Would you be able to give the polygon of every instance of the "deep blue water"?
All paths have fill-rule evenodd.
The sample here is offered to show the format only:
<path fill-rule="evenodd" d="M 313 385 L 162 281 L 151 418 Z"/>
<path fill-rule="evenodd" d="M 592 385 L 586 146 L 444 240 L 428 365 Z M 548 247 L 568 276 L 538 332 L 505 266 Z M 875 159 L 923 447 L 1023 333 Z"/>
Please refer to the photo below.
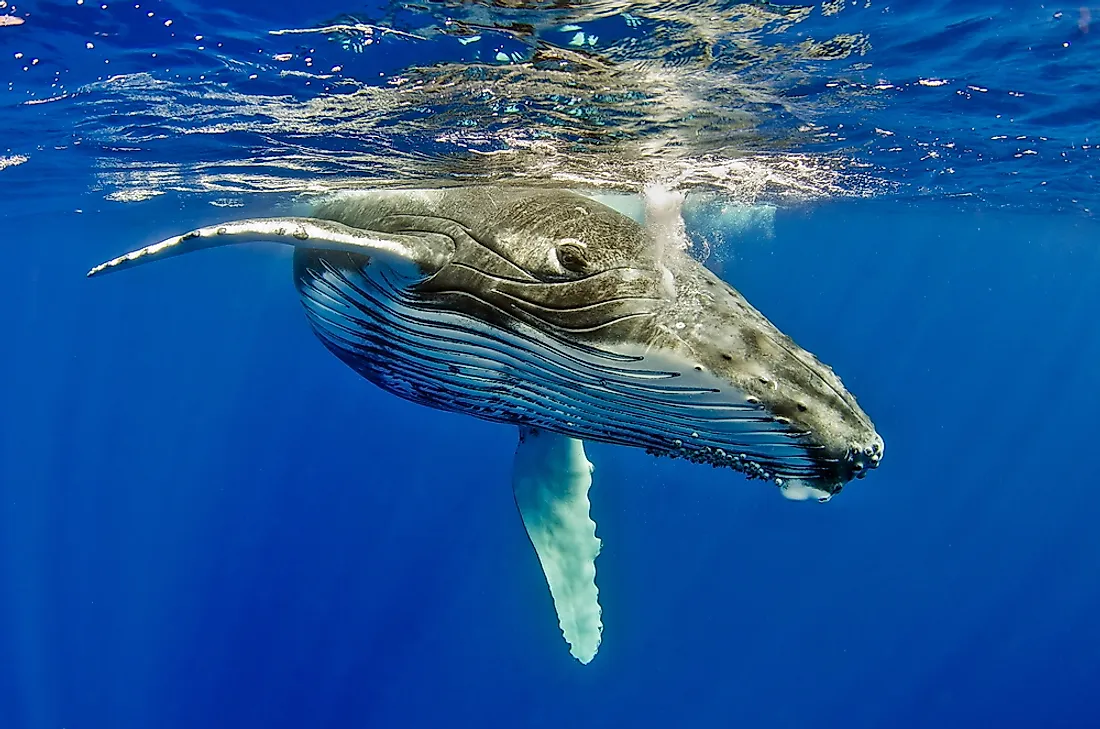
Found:
<path fill-rule="evenodd" d="M 0 300 L 0 729 L 120 729 L 220 727 L 835 727 L 1093 727 L 1100 715 L 1100 531 L 1094 527 L 1096 414 L 1100 408 L 1100 258 L 1094 125 L 1098 29 L 1081 31 L 1079 8 L 959 3 L 890 8 L 859 7 L 805 21 L 870 38 L 863 73 L 909 84 L 903 94 L 866 104 L 836 96 L 827 63 L 776 95 L 820 85 L 821 104 L 764 113 L 749 147 L 855 160 L 882 186 L 864 200 L 830 188 L 796 200 L 782 184 L 756 200 L 776 204 L 774 230 L 729 234 L 707 261 L 774 322 L 838 371 L 886 439 L 882 467 L 826 504 L 796 504 L 739 475 L 597 444 L 588 449 L 597 471 L 592 510 L 605 546 L 597 563 L 606 632 L 597 660 L 583 667 L 570 658 L 509 491 L 514 429 L 411 405 L 370 386 L 331 356 L 310 333 L 291 283 L 288 256 L 258 246 L 205 252 L 94 281 L 83 278 L 90 265 L 202 223 L 266 212 L 276 204 L 263 190 L 291 191 L 314 177 L 339 187 L 356 157 L 354 128 L 334 136 L 250 128 L 183 134 L 232 117 L 216 100 L 200 114 L 182 101 L 210 93 L 198 80 L 174 80 L 148 117 L 149 90 L 121 95 L 94 85 L 99 72 L 73 60 L 94 31 L 128 74 L 141 54 L 159 52 L 200 69 L 212 59 L 182 44 L 183 28 L 239 40 L 242 48 L 272 28 L 322 25 L 341 12 L 422 33 L 424 12 L 402 8 L 149 5 L 176 18 L 179 38 L 155 36 L 113 6 L 96 27 L 73 4 L 33 3 L 2 11 L 27 16 L 25 25 L 0 28 L 4 49 L 32 49 L 71 75 L 64 100 L 27 106 L 23 97 L 48 90 L 11 61 L 4 145 L 26 160 L 0 171 L 6 272 Z M 1049 154 L 994 157 L 1002 109 L 962 105 L 967 84 L 995 90 Z M 358 80 L 456 56 L 466 47 L 445 36 L 430 41 L 438 57 L 356 53 Z M 791 136 L 790 128 L 807 123 L 872 131 L 846 145 Z M 274 73 L 250 110 L 303 90 Z M 366 137 L 408 120 L 365 114 Z M 888 149 L 873 128 L 893 130 L 900 162 L 880 164 Z M 951 79 L 941 105 L 911 95 L 944 91 L 916 79 Z M 439 134 L 428 126 L 401 127 L 404 141 Z M 944 155 L 922 160 L 920 143 L 936 139 Z M 267 170 L 247 180 L 224 171 L 237 165 Z M 139 202 L 114 192 L 141 189 L 164 193 Z M 462 111 L 440 116 L 440 130 L 461 127 Z M 303 166 L 281 172 L 295 143 Z M 386 169 L 364 166 L 359 180 L 382 179 Z"/>

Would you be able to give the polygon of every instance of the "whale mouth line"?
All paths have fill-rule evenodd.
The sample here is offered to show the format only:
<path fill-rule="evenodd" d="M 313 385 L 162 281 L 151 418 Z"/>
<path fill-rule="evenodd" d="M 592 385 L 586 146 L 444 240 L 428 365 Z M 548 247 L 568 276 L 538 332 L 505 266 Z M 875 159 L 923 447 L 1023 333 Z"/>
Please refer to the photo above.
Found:
<path fill-rule="evenodd" d="M 452 218 L 431 214 L 389 214 L 379 220 L 383 227 L 399 232 L 423 231 L 440 232 L 451 237 L 457 244 L 462 240 L 469 241 L 492 256 L 497 261 L 505 265 L 512 271 L 512 275 L 494 274 L 498 279 L 519 285 L 530 286 L 548 283 L 542 281 L 502 251 L 499 246 L 492 245 L 491 239 L 482 239 L 468 226 Z M 463 267 L 475 270 L 479 270 L 456 257 L 449 264 L 455 268 Z M 408 224 L 408 227 L 391 225 L 394 222 Z M 443 223 L 441 225 L 424 225 L 425 222 Z"/>
<path fill-rule="evenodd" d="M 657 297 L 625 296 L 618 296 L 609 298 L 590 304 L 578 306 L 551 306 L 534 302 L 511 293 L 502 292 L 502 296 L 512 300 L 519 304 L 544 311 L 557 313 L 562 312 L 583 312 L 596 310 L 600 307 L 629 302 L 655 302 L 663 300 Z"/>
<path fill-rule="evenodd" d="M 633 272 L 637 270 L 628 266 L 613 266 L 586 274 L 579 274 L 568 278 L 546 281 L 533 277 L 519 279 L 495 272 L 490 275 L 499 282 L 512 283 L 536 290 L 557 288 L 565 284 L 576 284 L 587 283 L 607 277 L 619 272 Z M 454 260 L 450 265 L 456 268 L 462 268 L 488 276 L 484 270 L 460 260 Z M 492 248 L 470 235 L 470 239 L 490 252 L 499 255 Z"/>

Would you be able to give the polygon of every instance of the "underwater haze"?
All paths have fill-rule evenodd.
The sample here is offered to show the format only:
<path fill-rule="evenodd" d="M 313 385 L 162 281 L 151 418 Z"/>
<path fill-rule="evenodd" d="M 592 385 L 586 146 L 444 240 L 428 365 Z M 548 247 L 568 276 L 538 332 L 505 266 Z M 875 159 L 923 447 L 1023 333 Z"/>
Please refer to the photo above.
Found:
<path fill-rule="evenodd" d="M 740 727 L 758 729 L 969 727 L 1084 729 L 1100 724 L 1100 532 L 1095 525 L 1100 343 L 1100 6 L 981 2 L 841 0 L 799 5 L 719 1 L 443 0 L 359 2 L 0 1 L 0 184 L 6 275 L 0 298 L 0 729 L 194 729 L 198 727 Z M 404 401 L 373 386 L 331 355 L 308 328 L 286 250 L 260 245 L 215 249 L 88 281 L 92 265 L 205 224 L 298 211 L 313 196 L 343 189 L 483 183 L 638 196 L 652 183 L 683 192 L 688 251 L 843 378 L 887 444 L 882 465 L 826 503 L 785 501 L 774 484 L 630 448 L 588 442 L 604 635 L 595 660 L 584 666 L 571 657 L 510 490 L 517 429 Z"/>

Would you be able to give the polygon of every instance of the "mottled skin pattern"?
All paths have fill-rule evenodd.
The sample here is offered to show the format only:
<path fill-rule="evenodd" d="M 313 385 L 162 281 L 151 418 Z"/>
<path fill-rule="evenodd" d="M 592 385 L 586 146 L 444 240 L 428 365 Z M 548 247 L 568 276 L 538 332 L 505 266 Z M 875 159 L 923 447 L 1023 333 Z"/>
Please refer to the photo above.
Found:
<path fill-rule="evenodd" d="M 597 202 L 571 192 L 493 187 L 342 194 L 317 205 L 311 215 L 353 227 L 390 233 L 432 233 L 454 242 L 449 261 L 411 289 L 422 307 L 458 311 L 505 329 L 521 322 L 563 340 L 612 351 L 659 352 L 680 362 L 685 375 L 709 375 L 743 393 L 749 403 L 758 404 L 814 455 L 817 486 L 831 493 L 879 463 L 884 447 L 871 422 L 832 370 L 779 331 L 735 290 L 668 241 L 654 240 L 645 227 Z M 777 475 L 747 466 L 722 449 L 696 449 L 678 441 L 650 451 L 736 468 L 768 479 Z M 296 277 L 299 281 L 326 253 L 299 249 L 296 254 Z"/>

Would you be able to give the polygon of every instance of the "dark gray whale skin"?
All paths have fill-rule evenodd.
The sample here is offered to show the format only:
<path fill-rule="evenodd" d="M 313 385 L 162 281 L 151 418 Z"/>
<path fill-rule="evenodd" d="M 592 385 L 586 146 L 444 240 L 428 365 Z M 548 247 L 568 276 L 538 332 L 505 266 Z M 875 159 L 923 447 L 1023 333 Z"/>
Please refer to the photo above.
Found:
<path fill-rule="evenodd" d="M 390 286 L 369 275 L 369 257 L 299 248 L 294 259 L 295 280 L 317 334 L 336 355 L 378 386 L 437 408 L 462 411 L 479 417 L 552 430 L 580 438 L 647 448 L 649 452 L 734 468 L 754 477 L 781 481 L 794 477 L 830 494 L 879 463 L 884 447 L 870 420 L 832 370 L 777 329 L 738 292 L 670 242 L 656 240 L 645 227 L 595 201 L 568 191 L 504 188 L 461 188 L 430 191 L 391 191 L 345 194 L 316 205 L 311 215 L 359 229 L 406 235 L 432 234 L 446 240 L 443 266 L 432 265 L 421 282 Z M 453 353 L 478 330 L 479 352 L 466 359 Z M 353 320 L 333 335 L 343 314 L 334 314 L 329 298 L 339 298 Z"/>

